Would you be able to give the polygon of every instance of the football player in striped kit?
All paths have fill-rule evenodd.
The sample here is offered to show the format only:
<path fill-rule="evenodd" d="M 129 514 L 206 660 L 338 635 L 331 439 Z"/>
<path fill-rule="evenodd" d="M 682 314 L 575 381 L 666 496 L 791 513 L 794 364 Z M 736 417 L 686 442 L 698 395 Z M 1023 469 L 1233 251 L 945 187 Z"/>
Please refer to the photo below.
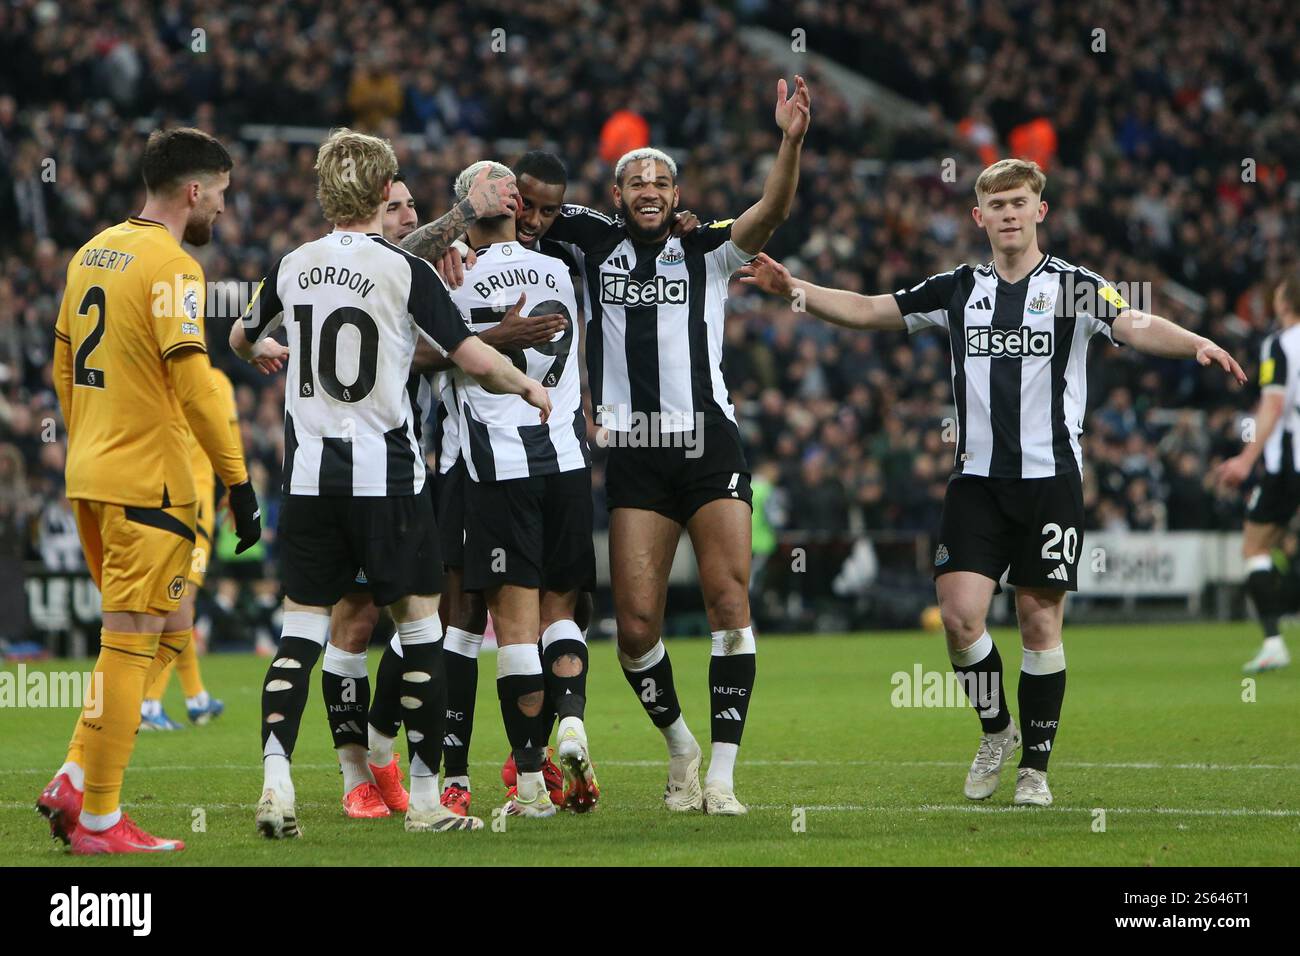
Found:
<path fill-rule="evenodd" d="M 1015 804 L 1047 806 L 1052 800 L 1045 773 L 1058 729 L 1065 686 L 1065 659 L 1061 636 L 1066 593 L 1075 589 L 1083 532 L 1080 437 L 1086 402 L 1086 352 L 1092 335 L 1149 354 L 1217 365 L 1241 384 L 1246 379 L 1236 360 L 1210 340 L 1134 308 L 1102 276 L 1040 252 L 1035 228 L 1047 215 L 1044 173 L 1032 162 L 1007 158 L 988 167 L 978 176 L 973 220 L 987 233 L 994 254 L 991 263 L 961 266 L 890 295 L 862 295 L 794 279 L 780 264 L 763 255 L 744 270 L 742 281 L 791 300 L 795 307 L 834 324 L 853 329 L 917 331 L 936 326 L 949 333 L 958 430 L 955 472 L 948 486 L 933 570 L 950 659 L 978 713 L 983 733 L 964 788 L 968 799 L 984 799 L 994 794 L 1005 762 L 1023 746 L 1014 795 Z M 1018 697 L 1022 723 L 1017 726 L 1003 697 L 1003 664 L 985 625 L 990 601 L 1008 568 L 1024 647 Z"/>
<path fill-rule="evenodd" d="M 1263 460 L 1263 475 L 1249 498 L 1243 537 L 1243 553 L 1247 574 L 1246 587 L 1265 635 L 1260 651 L 1242 668 L 1249 674 L 1288 666 L 1291 658 L 1281 635 L 1280 616 L 1294 609 L 1296 595 L 1289 593 L 1284 577 L 1274 563 L 1274 551 L 1281 546 L 1287 527 L 1300 504 L 1300 270 L 1293 269 L 1277 286 L 1273 302 L 1279 326 L 1262 344 L 1259 377 L 1261 399 L 1254 417 L 1254 435 L 1239 454 L 1219 465 L 1218 480 L 1227 487 L 1237 487 L 1249 478 L 1257 461 Z"/>
<path fill-rule="evenodd" d="M 620 661 L 627 681 L 668 746 L 669 769 L 664 801 L 671 811 L 737 815 L 748 811 L 735 794 L 734 769 L 755 681 L 756 659 L 748 596 L 752 529 L 749 472 L 720 364 L 729 276 L 758 253 L 789 214 L 797 185 L 800 155 L 810 121 L 811 97 L 803 77 L 796 77 L 793 93 L 779 80 L 774 115 L 782 139 L 759 200 L 735 219 L 705 224 L 689 236 L 675 237 L 671 229 L 680 197 L 676 163 L 659 149 L 641 149 L 625 154 L 614 167 L 613 197 L 620 216 L 613 220 L 584 207 L 566 205 L 552 225 L 547 238 L 577 246 L 583 254 L 587 312 L 586 356 L 594 412 L 609 446 L 605 485 L 610 516 L 610 562 Z M 683 527 L 692 539 L 712 641 L 709 675 L 712 751 L 703 789 L 699 779 L 703 752 L 683 717 L 666 648 L 661 638 L 670 568 Z"/>
<path fill-rule="evenodd" d="M 480 829 L 482 821 L 453 814 L 439 803 L 438 777 L 445 720 L 445 688 L 437 594 L 442 581 L 432 503 L 423 492 L 426 465 L 415 437 L 406 385 L 417 340 L 431 340 L 469 374 L 495 392 L 520 395 L 546 419 L 551 406 L 546 390 L 469 331 L 430 264 L 388 243 L 379 232 L 397 163 L 388 141 L 342 129 L 334 131 L 317 152 L 318 199 L 335 230 L 286 254 L 272 266 L 243 321 L 232 329 L 230 345 L 243 359 L 256 361 L 254 347 L 286 318 L 291 357 L 286 391 L 284 497 L 278 533 L 284 601 L 284 635 L 267 674 L 262 703 L 263 788 L 255 818 L 260 831 L 269 838 L 299 837 L 290 764 L 306 698 L 309 673 L 326 641 L 330 611 L 364 567 L 375 603 L 390 606 L 403 650 L 402 701 L 412 759 L 407 831 Z M 367 742 L 363 728 L 350 730 L 359 746 Z"/>

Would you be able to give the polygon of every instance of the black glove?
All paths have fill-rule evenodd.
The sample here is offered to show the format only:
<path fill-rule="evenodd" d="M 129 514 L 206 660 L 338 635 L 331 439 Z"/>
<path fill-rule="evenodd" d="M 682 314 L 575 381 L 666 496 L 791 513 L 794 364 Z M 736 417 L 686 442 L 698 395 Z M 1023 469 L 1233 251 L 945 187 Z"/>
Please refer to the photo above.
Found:
<path fill-rule="evenodd" d="M 249 481 L 230 487 L 228 498 L 230 509 L 234 517 L 238 544 L 234 553 L 240 554 L 249 549 L 259 541 L 261 536 L 260 508 L 254 491 Z"/>

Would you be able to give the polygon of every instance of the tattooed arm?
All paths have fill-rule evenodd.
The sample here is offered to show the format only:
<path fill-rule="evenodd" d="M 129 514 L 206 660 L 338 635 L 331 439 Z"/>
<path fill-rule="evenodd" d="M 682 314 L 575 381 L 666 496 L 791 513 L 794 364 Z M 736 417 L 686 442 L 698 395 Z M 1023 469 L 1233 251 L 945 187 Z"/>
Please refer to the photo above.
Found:
<path fill-rule="evenodd" d="M 442 217 L 408 234 L 400 243 L 401 248 L 424 259 L 432 261 L 440 259 L 456 239 L 465 234 L 470 224 L 479 219 L 505 215 L 515 215 L 518 202 L 514 176 L 488 179 L 489 168 L 485 167 L 475 179 L 467 195 Z"/>

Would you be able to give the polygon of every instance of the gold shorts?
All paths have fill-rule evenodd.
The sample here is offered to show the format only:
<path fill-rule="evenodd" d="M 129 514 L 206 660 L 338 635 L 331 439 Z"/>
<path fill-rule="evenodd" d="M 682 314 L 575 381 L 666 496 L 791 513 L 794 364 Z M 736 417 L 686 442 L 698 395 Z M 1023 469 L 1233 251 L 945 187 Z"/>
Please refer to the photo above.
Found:
<path fill-rule="evenodd" d="M 83 550 L 89 570 L 101 593 L 103 612 L 149 613 L 162 616 L 178 609 L 193 559 L 197 505 L 192 503 L 164 508 L 135 507 L 76 499 L 73 504 Z"/>

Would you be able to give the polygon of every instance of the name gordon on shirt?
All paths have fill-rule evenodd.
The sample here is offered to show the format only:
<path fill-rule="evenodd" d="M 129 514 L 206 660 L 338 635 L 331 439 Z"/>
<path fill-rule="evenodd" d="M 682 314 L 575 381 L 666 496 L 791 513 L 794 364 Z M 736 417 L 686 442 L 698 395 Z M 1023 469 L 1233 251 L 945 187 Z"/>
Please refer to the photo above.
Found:
<path fill-rule="evenodd" d="M 1052 356 L 1053 352 L 1053 333 L 1047 330 L 1036 331 L 1028 327 L 1002 328 L 987 326 L 966 327 L 966 357 L 1004 357 L 1011 358 Z"/>

